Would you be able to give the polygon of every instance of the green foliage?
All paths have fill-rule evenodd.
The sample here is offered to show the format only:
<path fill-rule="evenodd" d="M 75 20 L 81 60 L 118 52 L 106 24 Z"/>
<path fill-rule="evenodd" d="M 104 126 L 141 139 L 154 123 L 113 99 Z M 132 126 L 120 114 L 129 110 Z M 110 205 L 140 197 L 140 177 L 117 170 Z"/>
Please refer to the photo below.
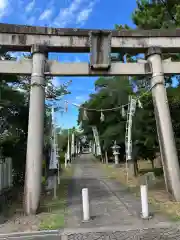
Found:
<path fill-rule="evenodd" d="M 100 120 L 101 109 L 110 109 L 116 106 L 119 106 L 127 103 L 129 94 L 132 93 L 131 87 L 129 83 L 128 78 L 124 77 L 114 77 L 112 78 L 100 78 L 95 82 L 96 94 L 92 94 L 89 101 L 83 104 L 82 106 L 93 110 L 87 111 L 88 117 L 88 121 L 83 121 L 83 113 L 82 109 L 79 113 L 79 117 L 78 122 L 82 122 L 82 127 L 86 136 L 90 139 L 92 139 L 92 130 L 91 126 L 96 125 L 98 129 L 100 136 L 100 140 L 103 145 L 104 149 L 108 149 L 112 144 L 115 139 L 119 144 L 124 144 L 124 139 L 125 119 L 122 118 L 121 113 L 121 109 L 114 111 L 108 111 L 104 112 L 105 119 L 103 123 Z M 93 109 L 99 110 L 95 112 Z"/>
<path fill-rule="evenodd" d="M 180 0 L 137 0 L 137 7 L 132 14 L 132 19 L 134 23 L 138 29 L 143 29 L 147 30 L 152 29 L 168 29 L 179 28 L 180 24 Z M 142 146 L 141 142 L 141 152 L 150 157 L 154 156 L 154 152 L 156 151 L 158 146 L 157 141 L 157 137 L 154 116 L 149 116 L 153 111 L 152 99 L 147 107 L 147 100 L 144 106 L 144 110 L 141 114 L 137 112 L 135 123 L 136 129 L 140 128 L 142 129 L 138 132 L 147 137 L 145 138 L 143 144 L 146 148 L 145 152 Z M 179 122 L 177 117 L 179 110 L 179 95 L 180 87 L 174 88 L 172 86 L 172 76 L 169 78 L 165 78 L 168 87 L 167 91 L 173 125 L 175 132 L 176 141 L 178 150 L 180 149 L 179 144 L 180 142 L 179 137 Z M 163 54 L 163 59 L 171 57 L 172 61 L 180 61 L 179 54 Z M 179 82 L 180 76 L 174 76 Z M 133 80 L 138 81 L 135 77 Z M 143 132 L 140 131 L 143 130 Z"/>
<path fill-rule="evenodd" d="M 25 171 L 26 150 L 27 138 L 28 124 L 29 102 L 30 78 L 25 76 L 6 75 L 0 74 L 0 118 L 1 122 L 0 127 L 0 144 L 1 154 L 5 157 L 12 157 L 13 161 L 13 168 L 15 172 L 15 177 L 17 181 L 21 181 L 24 175 Z M 51 100 L 45 105 L 45 109 L 44 118 L 45 116 L 44 132 L 45 140 L 44 144 L 45 150 L 49 145 L 50 141 L 51 127 L 51 116 L 49 107 L 53 104 L 55 100 L 58 100 L 61 96 L 69 93 L 67 89 L 70 83 L 69 82 L 59 88 L 55 87 L 52 83 L 52 79 L 48 77 L 47 81 L 46 93 L 46 97 Z M 12 60 L 11 56 L 5 52 L 1 52 L 0 57 L 1 61 L 6 60 Z M 31 55 L 26 55 L 25 58 L 31 58 Z"/>
<path fill-rule="evenodd" d="M 58 145 L 60 149 L 60 153 L 63 152 L 65 152 L 67 147 L 68 137 L 68 130 L 66 129 L 61 130 L 59 131 L 57 139 L 58 139 L 57 142 L 58 140 Z"/>
<path fill-rule="evenodd" d="M 177 28 L 180 24 L 180 4 L 179 0 L 137 0 L 137 7 L 132 14 L 132 19 L 138 30 L 139 29 L 156 29 Z M 158 148 L 156 128 L 152 98 L 151 94 L 149 93 L 144 95 L 141 101 L 143 105 L 143 109 L 137 109 L 136 114 L 133 119 L 133 131 L 132 135 L 133 139 L 133 146 L 138 146 L 138 153 L 139 157 L 153 159 Z M 144 81 L 144 77 L 133 77 L 130 82 L 126 81 L 129 85 L 129 91 L 125 91 L 123 84 L 118 87 L 114 84 L 116 78 L 99 78 L 95 84 L 96 90 L 97 90 L 96 94 L 90 96 L 90 100 L 83 105 L 83 106 L 97 109 L 112 108 L 122 104 L 128 103 L 127 96 L 132 93 L 131 88 L 131 83 L 138 84 L 139 85 L 138 94 L 143 95 L 149 86 L 149 84 L 144 87 L 140 87 L 139 80 Z M 111 145 L 113 140 L 117 140 L 119 144 L 123 144 L 125 133 L 125 124 L 118 111 L 114 112 L 112 111 L 105 113 L 105 122 L 100 123 L 99 118 L 100 114 L 91 112 L 88 114 L 89 118 L 89 122 L 83 122 L 82 126 L 85 132 L 90 135 L 91 129 L 88 125 L 95 124 L 99 129 L 101 141 L 107 149 Z M 179 134 L 178 130 L 180 125 L 178 120 L 179 92 L 180 87 L 172 88 L 172 76 L 165 79 L 168 87 L 167 91 L 168 95 L 172 118 L 173 125 L 176 130 L 176 140 L 179 150 Z M 122 61 L 133 62 L 137 61 L 138 55 L 134 56 L 124 53 L 121 57 Z M 163 59 L 170 57 L 174 61 L 180 60 L 179 55 L 163 54 Z M 115 28 L 118 30 L 123 30 L 125 31 L 130 29 L 130 27 L 126 25 L 117 25 L 116 23 Z M 79 115 L 79 122 L 82 121 L 82 112 Z M 111 90 L 116 89 L 119 93 L 119 97 L 116 93 Z M 175 76 L 178 81 L 180 76 Z"/>
<path fill-rule="evenodd" d="M 152 29 L 171 28 L 175 28 L 180 26 L 180 4 L 179 0 L 149 0 L 137 0 L 137 7 L 133 13 L 132 15 L 132 19 L 135 25 L 140 29 Z"/>
<path fill-rule="evenodd" d="M 150 86 L 147 83 L 146 86 L 140 86 L 139 81 L 145 82 L 144 77 L 133 77 L 129 82 L 127 78 L 117 77 L 111 78 L 99 78 L 95 84 L 96 93 L 90 96 L 90 100 L 82 105 L 84 107 L 101 110 L 99 109 L 113 108 L 123 104 L 128 104 L 128 95 L 133 94 L 131 84 L 133 83 L 138 86 L 138 94 L 144 96 L 140 99 L 143 105 L 143 109 L 137 108 L 136 114 L 133 118 L 133 128 L 132 133 L 133 147 L 139 148 L 137 152 L 138 156 L 147 159 L 153 159 L 159 148 L 157 138 L 156 126 L 153 103 L 151 93 L 144 94 Z M 180 26 L 180 0 L 137 0 L 137 6 L 132 15 L 132 19 L 137 29 L 143 29 L 147 30 L 152 29 L 159 29 L 176 28 Z M 100 139 L 104 149 L 109 149 L 112 144 L 113 140 L 116 140 L 118 144 L 123 144 L 125 135 L 125 121 L 127 120 L 121 117 L 120 111 L 113 111 L 105 112 L 105 122 L 100 122 L 100 112 L 88 111 L 88 121 L 83 121 L 82 115 L 82 111 L 79 112 L 79 123 L 82 122 L 82 127 L 89 138 L 92 139 L 92 132 L 91 125 L 96 125 L 100 134 Z M 180 76 L 172 76 L 165 79 L 167 84 L 167 91 L 174 130 L 175 130 L 176 142 L 179 151 L 180 149 L 180 134 L 179 130 L 180 126 L 178 118 L 180 102 L 179 95 L 180 87 L 174 88 L 172 86 L 172 77 L 175 77 L 179 82 Z M 119 53 L 119 61 L 135 62 L 138 58 L 143 57 L 138 55 L 134 56 L 124 53 L 123 55 Z M 179 54 L 163 54 L 163 59 L 171 57 L 172 61 L 179 61 L 180 59 Z M 118 30 L 129 30 L 130 26 L 119 24 L 114 26 Z"/>
<path fill-rule="evenodd" d="M 127 103 L 129 94 L 133 95 L 132 88 L 130 83 L 127 78 L 113 77 L 115 78 L 99 78 L 95 83 L 96 89 L 96 93 L 91 95 L 89 101 L 81 105 L 87 109 L 88 120 L 83 120 L 83 113 L 82 108 L 79 112 L 79 117 L 78 121 L 81 125 L 85 135 L 87 135 L 88 139 L 93 139 L 92 130 L 91 126 L 93 125 L 97 126 L 99 132 L 101 145 L 104 150 L 110 150 L 115 139 L 119 145 L 120 143 L 122 150 L 124 146 L 126 118 L 121 117 L 121 109 L 108 111 L 104 111 L 105 118 L 104 123 L 100 121 L 100 109 L 112 109 Z M 132 133 L 133 147 L 138 148 L 137 157 L 145 159 L 154 159 L 156 154 L 159 150 L 159 146 L 157 136 L 156 125 L 153 102 L 151 92 L 142 89 L 139 93 L 142 97 L 140 98 L 143 108 L 137 108 L 135 116 L 133 118 L 133 126 Z M 180 151 L 180 126 L 178 116 L 179 116 L 180 98 L 180 87 L 174 88 L 168 86 L 167 90 L 173 126 L 175 131 L 177 147 Z"/>
<path fill-rule="evenodd" d="M 72 139 L 71 140 L 72 133 L 74 133 L 75 139 L 74 139 L 76 144 L 77 139 L 78 140 L 80 140 L 82 133 L 80 133 L 74 126 L 73 128 L 68 130 L 68 129 L 59 129 L 57 134 L 57 138 L 58 144 L 60 150 L 59 155 L 60 155 L 61 163 L 64 162 L 64 155 L 67 150 L 68 138 L 68 132 L 69 130 L 69 138 L 70 144 Z"/>

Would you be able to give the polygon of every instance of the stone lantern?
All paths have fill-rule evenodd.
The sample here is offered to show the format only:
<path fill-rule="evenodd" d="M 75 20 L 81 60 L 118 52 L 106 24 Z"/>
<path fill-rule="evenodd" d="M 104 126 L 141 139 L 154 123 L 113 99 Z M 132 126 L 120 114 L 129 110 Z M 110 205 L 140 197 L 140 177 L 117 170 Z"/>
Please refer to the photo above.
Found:
<path fill-rule="evenodd" d="M 119 167 L 119 156 L 118 156 L 120 153 L 119 154 L 120 146 L 116 144 L 116 141 L 115 141 L 113 146 L 112 147 L 113 153 L 115 160 L 115 167 Z"/>

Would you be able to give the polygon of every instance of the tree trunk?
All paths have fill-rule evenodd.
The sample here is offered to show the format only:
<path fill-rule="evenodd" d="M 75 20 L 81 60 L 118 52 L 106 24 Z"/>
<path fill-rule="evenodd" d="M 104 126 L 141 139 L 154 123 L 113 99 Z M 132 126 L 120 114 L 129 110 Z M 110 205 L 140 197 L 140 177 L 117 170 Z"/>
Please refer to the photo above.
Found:
<path fill-rule="evenodd" d="M 135 160 L 134 163 L 134 176 L 136 177 L 138 174 L 138 167 L 137 160 Z"/>

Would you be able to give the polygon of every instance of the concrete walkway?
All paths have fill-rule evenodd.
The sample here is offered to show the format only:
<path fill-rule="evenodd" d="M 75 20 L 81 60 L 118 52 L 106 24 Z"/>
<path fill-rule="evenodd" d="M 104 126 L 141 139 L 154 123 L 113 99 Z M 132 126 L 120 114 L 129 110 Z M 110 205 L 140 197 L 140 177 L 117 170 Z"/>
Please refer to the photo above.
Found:
<path fill-rule="evenodd" d="M 118 182 L 108 179 L 107 175 L 105 172 L 97 162 L 92 160 L 94 157 L 90 154 L 84 154 L 77 158 L 74 162 L 74 175 L 71 186 L 69 188 L 69 192 L 68 215 L 66 221 L 66 228 L 85 228 L 113 226 L 121 225 L 126 226 L 146 226 L 149 224 L 154 224 L 167 221 L 164 217 L 160 216 L 156 216 L 149 220 L 141 220 L 140 215 L 141 208 L 140 201 L 137 199 L 124 187 Z M 89 189 L 90 202 L 91 210 L 91 215 L 92 219 L 87 223 L 82 223 L 82 209 L 81 190 L 86 187 Z"/>

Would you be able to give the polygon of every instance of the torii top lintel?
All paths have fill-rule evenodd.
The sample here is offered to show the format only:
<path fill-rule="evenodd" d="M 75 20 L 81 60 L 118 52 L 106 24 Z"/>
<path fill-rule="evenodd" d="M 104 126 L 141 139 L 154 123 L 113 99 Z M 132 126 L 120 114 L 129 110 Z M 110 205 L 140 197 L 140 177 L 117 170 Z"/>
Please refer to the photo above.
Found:
<path fill-rule="evenodd" d="M 93 32 L 97 33 L 102 32 L 111 33 L 111 46 L 112 52 L 142 53 L 147 51 L 148 48 L 152 46 L 159 46 L 163 52 L 180 52 L 180 29 L 166 30 L 162 30 L 158 29 L 154 30 L 122 30 L 118 31 L 114 30 L 84 29 L 60 28 L 41 27 L 35 26 L 17 25 L 0 23 L 0 45 L 6 47 L 8 51 L 30 51 L 32 45 L 36 43 L 41 44 L 45 44 L 50 52 L 90 52 L 89 39 L 89 32 Z"/>
<path fill-rule="evenodd" d="M 169 30 L 160 29 L 146 30 L 118 30 L 120 31 L 114 30 L 110 30 L 92 29 L 88 29 L 68 28 L 54 28 L 48 27 L 34 26 L 22 25 L 8 24 L 0 23 L 0 33 L 25 34 L 40 35 L 44 35 L 65 36 L 81 36 L 88 37 L 88 33 L 91 31 L 96 32 L 104 31 L 102 32 L 111 32 L 113 37 L 180 37 L 180 27 L 179 29 Z"/>

